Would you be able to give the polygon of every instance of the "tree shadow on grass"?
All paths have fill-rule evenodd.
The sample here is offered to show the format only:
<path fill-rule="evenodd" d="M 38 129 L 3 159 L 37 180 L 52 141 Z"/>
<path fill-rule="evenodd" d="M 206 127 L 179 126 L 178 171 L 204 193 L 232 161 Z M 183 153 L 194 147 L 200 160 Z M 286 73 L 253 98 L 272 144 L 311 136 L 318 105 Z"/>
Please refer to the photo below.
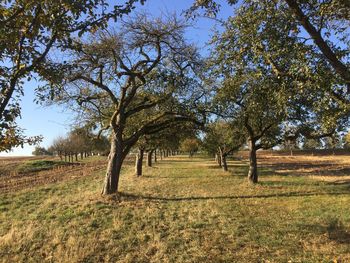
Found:
<path fill-rule="evenodd" d="M 139 177 L 136 178 L 140 178 L 155 179 L 191 179 L 195 178 L 196 179 L 200 179 L 204 177 L 202 175 L 194 176 L 179 175 L 175 176 L 166 176 L 150 175 L 143 175 Z M 207 175 L 206 177 L 208 177 Z"/>
<path fill-rule="evenodd" d="M 346 228 L 342 222 L 342 221 L 337 218 L 332 218 L 327 221 L 325 225 L 302 225 L 300 226 L 300 230 L 306 232 L 312 232 L 317 234 L 322 235 L 326 234 L 330 240 L 334 241 L 340 244 L 350 244 L 350 229 Z"/>
<path fill-rule="evenodd" d="M 182 163 L 202 163 L 203 161 L 204 160 L 192 159 L 188 158 L 190 159 L 186 160 L 180 159 L 181 160 L 175 159 L 165 159 L 158 161 L 163 164 Z"/>
<path fill-rule="evenodd" d="M 117 201 L 132 201 L 137 200 L 156 201 L 167 202 L 186 201 L 190 201 L 213 200 L 224 200 L 247 199 L 263 199 L 267 198 L 292 197 L 298 197 L 321 196 L 331 196 L 346 195 L 350 195 L 350 192 L 330 192 L 326 193 L 310 192 L 292 192 L 272 194 L 252 195 L 223 196 L 200 196 L 178 197 L 173 197 L 151 196 L 139 195 L 135 194 L 127 193 L 120 192 L 117 196 L 111 197 Z"/>

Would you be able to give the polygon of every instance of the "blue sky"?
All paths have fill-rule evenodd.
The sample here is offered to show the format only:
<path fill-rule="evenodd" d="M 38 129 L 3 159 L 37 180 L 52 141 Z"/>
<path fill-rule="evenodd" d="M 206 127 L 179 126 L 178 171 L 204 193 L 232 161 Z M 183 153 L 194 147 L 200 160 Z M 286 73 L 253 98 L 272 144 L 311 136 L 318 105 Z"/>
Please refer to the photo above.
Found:
<path fill-rule="evenodd" d="M 43 107 L 34 103 L 34 89 L 41 84 L 34 81 L 24 83 L 24 90 L 25 94 L 22 100 L 22 118 L 18 120 L 20 127 L 24 128 L 26 136 L 43 135 L 44 139 L 40 146 L 48 147 L 56 137 L 64 134 L 68 131 L 72 118 L 72 113 L 67 111 L 62 107 Z M 171 14 L 175 12 L 179 15 L 181 15 L 183 11 L 189 8 L 193 2 L 192 0 L 147 0 L 144 6 L 138 5 L 135 11 L 146 11 L 154 16 L 159 16 L 165 13 Z M 213 20 L 205 18 L 198 18 L 193 22 L 194 26 L 193 28 L 189 28 L 186 34 L 188 40 L 198 45 L 203 54 L 206 54 L 208 49 L 205 45 L 210 38 L 212 32 L 211 30 L 215 24 Z M 30 155 L 34 148 L 35 147 L 26 145 L 24 148 L 17 148 L 8 153 L 0 153 L 0 156 L 19 156 Z M 219 16 L 225 18 L 233 13 L 233 8 L 225 4 L 225 0 L 217 1 L 223 6 Z"/>

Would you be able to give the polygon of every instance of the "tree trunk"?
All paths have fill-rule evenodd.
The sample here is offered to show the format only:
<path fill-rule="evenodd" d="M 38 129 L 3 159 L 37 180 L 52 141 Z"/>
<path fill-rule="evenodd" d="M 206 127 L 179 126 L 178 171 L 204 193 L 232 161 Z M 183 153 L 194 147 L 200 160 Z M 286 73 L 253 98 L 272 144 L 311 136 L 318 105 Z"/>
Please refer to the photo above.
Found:
<path fill-rule="evenodd" d="M 75 153 L 75 161 L 78 161 L 78 153 Z"/>
<path fill-rule="evenodd" d="M 159 150 L 160 160 L 163 160 L 163 151 L 161 150 Z"/>
<path fill-rule="evenodd" d="M 104 184 L 102 192 L 102 195 L 106 195 L 116 193 L 118 192 L 118 185 L 120 173 L 123 161 L 123 157 L 122 152 L 123 154 L 122 136 L 121 132 L 118 134 L 114 134 L 114 135 L 111 142 L 111 147 L 110 152 L 108 158 L 107 170 L 106 172 Z"/>
<path fill-rule="evenodd" d="M 228 171 L 227 161 L 226 158 L 226 154 L 221 154 L 221 159 L 220 157 L 221 161 L 221 166 L 223 170 L 224 171 L 226 171 L 224 172 Z"/>
<path fill-rule="evenodd" d="M 226 171 L 224 172 L 228 171 L 227 160 L 226 161 L 227 154 L 224 153 L 221 147 L 218 147 L 219 151 L 220 165 L 220 167 L 222 167 L 223 171 Z"/>
<path fill-rule="evenodd" d="M 148 167 L 152 167 L 152 158 L 153 150 L 151 150 L 147 152 L 147 165 Z"/>
<path fill-rule="evenodd" d="M 135 170 L 135 175 L 137 176 L 141 176 L 142 174 L 142 166 L 144 153 L 144 149 L 140 148 L 139 147 L 139 151 L 137 155 L 136 154 Z"/>
<path fill-rule="evenodd" d="M 157 150 L 154 150 L 154 161 L 156 164 L 157 160 Z"/>
<path fill-rule="evenodd" d="M 222 168 L 222 164 L 220 152 L 219 154 L 216 154 L 216 158 L 218 158 L 216 160 L 220 168 L 221 166 Z"/>
<path fill-rule="evenodd" d="M 255 142 L 254 140 L 250 139 L 248 143 L 249 145 L 249 168 L 248 177 L 248 181 L 252 183 L 257 183 L 258 181 L 257 161 L 256 151 L 257 151 L 256 147 Z"/>

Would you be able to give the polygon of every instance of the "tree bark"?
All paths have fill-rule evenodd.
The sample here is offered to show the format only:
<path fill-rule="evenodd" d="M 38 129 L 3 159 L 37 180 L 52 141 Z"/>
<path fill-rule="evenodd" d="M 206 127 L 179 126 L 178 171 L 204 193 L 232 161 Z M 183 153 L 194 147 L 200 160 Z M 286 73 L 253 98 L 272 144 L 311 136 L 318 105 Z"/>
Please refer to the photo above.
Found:
<path fill-rule="evenodd" d="M 154 150 L 151 150 L 147 152 L 147 165 L 148 167 L 152 167 L 152 155 Z"/>
<path fill-rule="evenodd" d="M 220 152 L 219 154 L 216 154 L 217 159 L 216 159 L 219 166 L 220 167 L 222 167 L 222 164 Z"/>
<path fill-rule="evenodd" d="M 118 185 L 120 173 L 123 161 L 123 151 L 122 138 L 122 134 L 120 133 L 118 134 L 114 134 L 114 135 L 111 142 L 111 147 L 110 152 L 108 158 L 108 162 L 107 167 L 104 184 L 102 191 L 102 195 L 104 195 L 113 194 L 118 192 Z"/>
<path fill-rule="evenodd" d="M 154 161 L 156 164 L 157 160 L 157 150 L 154 150 Z"/>
<path fill-rule="evenodd" d="M 223 171 L 226 171 L 224 172 L 228 171 L 227 160 L 226 161 L 227 154 L 225 154 L 221 148 L 222 147 L 219 147 L 220 159 L 220 167 L 222 167 Z"/>
<path fill-rule="evenodd" d="M 161 150 L 159 150 L 160 158 L 160 160 L 163 160 L 163 151 Z"/>
<path fill-rule="evenodd" d="M 248 177 L 248 181 L 252 183 L 257 183 L 258 181 L 257 161 L 256 151 L 257 151 L 254 139 L 249 139 L 248 146 L 249 144 L 249 168 Z"/>
<path fill-rule="evenodd" d="M 226 155 L 224 155 L 226 154 L 222 155 L 221 159 L 223 171 L 226 171 L 224 172 L 228 171 L 227 160 L 226 159 Z"/>
<path fill-rule="evenodd" d="M 139 149 L 137 156 L 136 154 L 135 170 L 135 175 L 137 176 L 141 176 L 142 174 L 142 166 L 144 153 L 144 149 L 140 148 Z"/>

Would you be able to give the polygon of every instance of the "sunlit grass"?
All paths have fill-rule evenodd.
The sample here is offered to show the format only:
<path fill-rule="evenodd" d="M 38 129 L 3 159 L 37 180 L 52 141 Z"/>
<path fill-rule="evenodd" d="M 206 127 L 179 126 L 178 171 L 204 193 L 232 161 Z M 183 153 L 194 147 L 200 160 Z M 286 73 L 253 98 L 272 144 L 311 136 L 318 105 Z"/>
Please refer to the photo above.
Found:
<path fill-rule="evenodd" d="M 153 168 L 145 168 L 143 177 L 137 179 L 131 166 L 124 168 L 120 184 L 121 196 L 105 198 L 100 195 L 103 178 L 103 172 L 86 177 L 29 189 L 19 192 L 0 196 L 0 260 L 5 262 L 171 262 L 330 262 L 335 260 L 350 261 L 350 190 L 349 183 L 335 183 L 331 181 L 320 180 L 311 176 L 293 176 L 293 173 L 281 174 L 269 167 L 261 168 L 259 185 L 251 185 L 246 182 L 247 167 L 245 162 L 230 161 L 230 172 L 226 173 L 217 167 L 211 159 L 180 157 L 169 158 L 157 163 Z"/>

